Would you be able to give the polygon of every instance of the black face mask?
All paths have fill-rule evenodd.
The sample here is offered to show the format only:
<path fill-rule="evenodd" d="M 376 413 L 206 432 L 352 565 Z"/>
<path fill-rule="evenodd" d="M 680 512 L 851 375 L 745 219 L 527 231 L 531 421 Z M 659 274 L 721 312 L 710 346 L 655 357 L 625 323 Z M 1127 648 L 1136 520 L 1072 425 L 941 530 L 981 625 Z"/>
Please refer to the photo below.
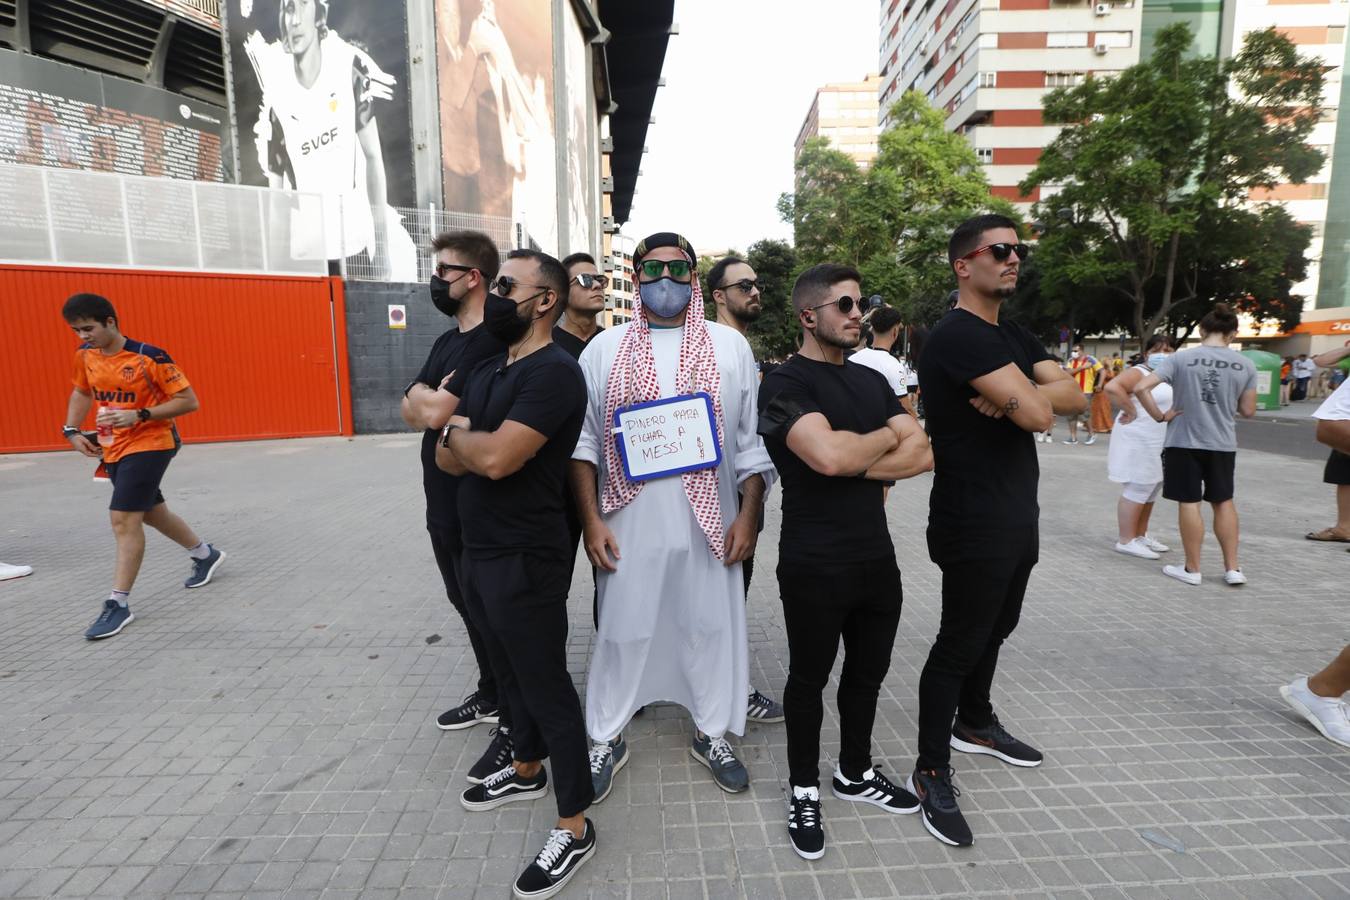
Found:
<path fill-rule="evenodd" d="M 531 327 L 532 319 L 519 317 L 518 313 L 519 303 L 491 291 L 485 299 L 483 324 L 488 333 L 509 346 L 515 344 L 523 338 Z M 519 302 L 524 304 L 535 297 L 531 297 Z"/>
<path fill-rule="evenodd" d="M 431 299 L 437 310 L 449 317 L 456 316 L 461 301 L 450 296 L 451 283 L 444 280 L 432 273 L 429 287 Z"/>

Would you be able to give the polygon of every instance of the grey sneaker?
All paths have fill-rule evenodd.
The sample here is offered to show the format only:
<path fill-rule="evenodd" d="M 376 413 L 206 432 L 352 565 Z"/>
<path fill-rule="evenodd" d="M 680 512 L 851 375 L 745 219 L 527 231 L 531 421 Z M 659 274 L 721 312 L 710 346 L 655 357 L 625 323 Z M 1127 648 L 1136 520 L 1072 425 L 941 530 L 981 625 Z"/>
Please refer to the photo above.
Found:
<path fill-rule="evenodd" d="M 226 557 L 224 552 L 208 544 L 211 553 L 206 559 L 200 560 L 192 559 L 192 571 L 184 583 L 185 588 L 197 588 L 209 584 L 216 570 Z"/>
<path fill-rule="evenodd" d="M 628 752 L 622 733 L 613 742 L 595 742 L 590 750 L 589 757 L 594 796 L 593 803 L 598 803 L 604 800 L 612 789 L 614 776 L 628 761 Z"/>
<path fill-rule="evenodd" d="M 106 638 L 116 635 L 128 624 L 135 619 L 128 606 L 121 606 L 115 600 L 107 599 L 104 603 L 103 609 L 100 615 L 96 620 L 86 631 L 84 636 L 89 640 L 97 640 Z"/>
<path fill-rule="evenodd" d="M 783 722 L 785 718 L 783 706 L 757 690 L 752 690 L 749 695 L 747 711 L 747 719 L 759 723 L 769 724 Z"/>
<path fill-rule="evenodd" d="M 717 786 L 728 793 L 738 793 L 748 790 L 749 778 L 746 768 L 736 757 L 730 745 L 724 737 L 712 738 L 695 733 L 689 755 L 709 769 Z"/>

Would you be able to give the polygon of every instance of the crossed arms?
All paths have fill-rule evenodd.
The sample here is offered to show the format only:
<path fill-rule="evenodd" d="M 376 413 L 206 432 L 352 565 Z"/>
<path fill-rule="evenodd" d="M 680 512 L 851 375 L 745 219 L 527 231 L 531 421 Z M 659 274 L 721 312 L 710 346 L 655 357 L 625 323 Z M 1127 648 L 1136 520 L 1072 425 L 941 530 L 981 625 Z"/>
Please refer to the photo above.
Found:
<path fill-rule="evenodd" d="M 1033 380 L 1029 380 L 1013 362 L 972 380 L 968 383 L 979 395 L 970 401 L 981 414 L 995 418 L 1006 417 L 1023 430 L 1034 433 L 1047 431 L 1052 427 L 1055 415 L 1077 415 L 1086 411 L 1089 402 L 1072 377 L 1051 360 L 1041 360 L 1033 366 Z"/>

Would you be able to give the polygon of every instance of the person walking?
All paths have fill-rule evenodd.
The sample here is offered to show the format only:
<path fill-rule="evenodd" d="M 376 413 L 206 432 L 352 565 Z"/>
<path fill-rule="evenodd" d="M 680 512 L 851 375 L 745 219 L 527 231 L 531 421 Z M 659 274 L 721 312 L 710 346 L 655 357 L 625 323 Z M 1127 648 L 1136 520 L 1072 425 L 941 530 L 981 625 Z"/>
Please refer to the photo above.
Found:
<path fill-rule="evenodd" d="M 1346 543 L 1350 543 L 1350 456 L 1333 446 L 1324 469 L 1323 482 L 1335 486 L 1337 518 L 1336 525 L 1310 533 L 1305 536 L 1307 540 Z M 1318 367 L 1340 371 L 1338 367 L 1342 360 L 1350 359 L 1350 340 L 1344 346 L 1328 351 L 1315 357 L 1312 361 Z M 1319 418 L 1326 403 L 1314 415 Z"/>
<path fill-rule="evenodd" d="M 75 450 L 91 458 L 101 457 L 113 486 L 109 515 L 117 549 L 112 589 L 97 619 L 84 633 L 88 640 L 106 639 L 119 633 L 135 619 L 128 601 L 144 557 L 146 524 L 186 549 L 192 564 L 184 588 L 207 586 L 227 556 L 223 551 L 202 540 L 186 521 L 170 510 L 161 491 L 162 479 L 182 443 L 173 420 L 198 409 L 199 401 L 187 378 L 165 350 L 122 335 L 116 310 L 109 300 L 97 294 L 81 293 L 71 296 L 63 305 L 62 316 L 82 342 L 74 357 L 73 384 L 62 433 Z M 101 451 L 86 438 L 80 428 L 95 400 L 100 404 L 96 417 Z"/>
<path fill-rule="evenodd" d="M 462 478 L 457 495 L 460 520 L 474 525 L 465 531 L 461 575 L 466 606 L 481 634 L 512 715 L 512 761 L 462 793 L 461 805 L 474 813 L 545 796 L 549 782 L 542 761 L 549 758 L 559 819 L 543 847 L 514 883 L 514 895 L 523 898 L 549 897 L 561 890 L 596 850 L 596 828 L 584 814 L 594 800 L 583 712 L 567 668 L 567 602 L 574 562 L 565 523 L 566 468 L 585 416 L 585 386 L 577 361 L 552 341 L 553 328 L 568 298 L 568 276 L 560 261 L 538 251 L 510 251 L 485 300 L 483 326 L 508 349 L 467 371 L 457 369 L 448 386 L 462 401 L 443 429 L 436 454 L 437 465 Z"/>
<path fill-rule="evenodd" d="M 950 750 L 989 755 L 1015 766 L 1039 766 L 1043 754 L 1010 734 L 995 715 L 990 694 L 1001 646 L 1017 626 L 1029 578 L 1039 554 L 1038 458 L 1032 434 L 1048 430 L 1054 415 L 1081 416 L 1087 409 L 1087 395 L 1026 328 L 1000 317 L 1002 303 L 1015 293 L 1021 264 L 1029 252 L 1012 220 L 996 215 L 981 215 L 961 223 L 950 237 L 948 255 L 960 292 L 957 305 L 934 326 L 921 357 L 920 372 L 935 463 L 927 536 L 929 555 L 942 571 L 940 628 L 920 677 L 918 758 L 906 788 L 921 800 L 925 828 L 943 843 L 968 847 L 975 839 L 960 810 L 950 762 Z"/>
<path fill-rule="evenodd" d="M 904 385 L 844 357 L 861 340 L 861 293 L 859 272 L 846 266 L 823 264 L 806 269 L 796 280 L 791 297 L 802 328 L 802 351 L 766 377 L 760 389 L 760 433 L 783 482 L 783 516 L 777 573 L 789 648 L 789 675 L 784 695 L 789 773 L 788 834 L 795 851 L 806 860 L 825 855 L 819 787 L 820 734 L 823 715 L 822 697 L 842 640 L 845 655 L 839 683 L 840 750 L 831 788 L 838 799 L 875 805 L 892 814 L 917 812 L 918 799 L 886 778 L 872 761 L 871 740 L 879 690 L 888 670 L 903 599 L 901 577 L 885 515 L 883 485 L 930 470 L 933 462 L 928 440 L 916 420 L 901 407 L 897 389 Z"/>
<path fill-rule="evenodd" d="M 716 308 L 716 323 L 732 328 L 746 338 L 750 326 L 759 319 L 762 310 L 761 291 L 757 274 L 748 262 L 735 256 L 728 256 L 715 263 L 709 270 L 707 279 Z M 770 724 L 784 721 L 784 710 L 780 704 L 751 684 L 747 702 L 747 721 Z M 754 557 L 753 553 L 741 563 L 747 604 L 754 569 Z M 756 512 L 758 519 L 758 533 L 762 533 L 765 520 L 764 511 L 766 496 L 761 498 Z M 744 497 L 738 494 L 738 511 L 744 507 Z"/>
<path fill-rule="evenodd" d="M 1184 566 L 1166 565 L 1163 573 L 1192 587 L 1201 584 L 1201 551 L 1205 527 L 1200 508 L 1202 499 L 1213 508 L 1215 534 L 1221 548 L 1225 570 L 1224 583 L 1235 587 L 1248 583 L 1238 560 L 1239 520 L 1235 504 L 1236 414 L 1250 419 L 1256 412 L 1256 370 L 1250 360 L 1229 348 L 1238 330 L 1238 318 L 1226 304 L 1219 303 L 1200 320 L 1201 345 L 1176 352 L 1165 359 L 1134 390 L 1136 398 L 1155 422 L 1168 422 L 1163 454 L 1164 497 L 1178 503 L 1179 526 L 1185 555 Z M 1164 414 L 1153 397 L 1152 390 L 1165 382 L 1173 387 L 1173 407 Z"/>
<path fill-rule="evenodd" d="M 739 331 L 704 319 L 694 249 L 682 235 L 662 231 L 640 241 L 632 255 L 638 278 L 634 319 L 597 336 L 580 360 L 587 387 L 587 416 L 572 459 L 570 477 L 584 529 L 583 544 L 598 573 L 600 618 L 587 679 L 586 716 L 593 745 L 591 768 L 596 797 L 604 797 L 628 752 L 621 732 L 638 708 L 657 701 L 674 701 L 689 710 L 694 726 L 688 752 L 725 792 L 747 791 L 750 777 L 725 736 L 744 733 L 749 679 L 742 562 L 753 554 L 759 527 L 758 507 L 772 477 L 772 463 L 756 430 L 758 374 L 749 344 Z M 665 430 L 650 430 L 615 440 L 616 416 L 637 410 L 666 406 L 703 398 L 713 411 L 703 421 L 716 429 L 698 460 L 676 470 L 662 469 L 651 450 L 652 468 L 641 481 L 630 478 L 629 443 Z"/>
<path fill-rule="evenodd" d="M 1107 471 L 1109 480 L 1124 485 L 1117 504 L 1118 538 L 1114 549 L 1119 553 L 1154 560 L 1171 548 L 1149 536 L 1148 528 L 1155 502 L 1162 489 L 1163 476 L 1162 455 L 1167 426 L 1144 414 L 1133 393 L 1139 382 L 1154 371 L 1174 350 L 1172 338 L 1156 333 L 1146 343 L 1144 361 L 1127 369 L 1104 386 L 1105 395 L 1120 409 L 1108 447 Z M 1172 407 L 1172 390 L 1169 384 L 1159 384 L 1153 390 L 1153 399 L 1164 415 Z"/>
<path fill-rule="evenodd" d="M 1346 645 L 1332 662 L 1313 676 L 1301 676 L 1279 690 L 1288 704 L 1328 739 L 1344 747 L 1350 747 L 1350 706 L 1341 698 L 1350 691 L 1350 645 Z M 1320 405 L 1314 415 L 1317 420 L 1316 439 L 1327 445 L 1334 451 L 1350 458 L 1350 383 L 1342 383 L 1332 395 Z M 1337 360 L 1325 364 L 1319 356 L 1318 365 L 1334 365 Z"/>
<path fill-rule="evenodd" d="M 1087 434 L 1085 445 L 1094 444 L 1096 439 L 1093 429 L 1090 411 L 1094 394 L 1097 390 L 1104 367 L 1100 361 L 1085 352 L 1082 344 L 1074 344 L 1067 367 L 1069 373 L 1077 383 L 1089 405 L 1087 415 L 1083 416 Z M 1063 443 L 1070 445 L 1078 444 L 1078 428 L 1080 415 L 1068 417 L 1069 436 Z"/>

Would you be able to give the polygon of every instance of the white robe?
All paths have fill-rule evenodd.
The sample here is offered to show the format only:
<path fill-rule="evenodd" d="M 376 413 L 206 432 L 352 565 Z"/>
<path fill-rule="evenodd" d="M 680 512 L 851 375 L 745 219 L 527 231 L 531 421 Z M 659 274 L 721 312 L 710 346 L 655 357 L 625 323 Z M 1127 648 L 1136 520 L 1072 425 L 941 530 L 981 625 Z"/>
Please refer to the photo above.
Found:
<path fill-rule="evenodd" d="M 640 706 L 670 700 L 688 709 L 698 730 L 715 737 L 744 731 L 749 683 L 745 604 L 741 563 L 728 566 L 711 554 L 678 475 L 647 482 L 632 503 L 604 517 L 621 553 L 616 572 L 597 571 L 599 623 L 586 686 L 587 732 L 596 740 L 614 740 Z M 756 473 L 772 484 L 773 466 L 757 429 L 758 374 L 751 350 L 744 337 L 729 326 L 707 322 L 720 372 L 725 447 L 717 473 L 724 530 L 729 529 L 737 514 L 739 483 Z M 605 389 L 626 324 L 602 332 L 589 343 L 580 359 L 588 394 L 587 415 L 572 458 L 596 464 L 602 491 L 608 474 L 603 459 L 603 441 L 613 439 L 603 425 Z M 676 396 L 675 383 L 683 328 L 652 329 L 653 352 L 662 398 Z"/>

